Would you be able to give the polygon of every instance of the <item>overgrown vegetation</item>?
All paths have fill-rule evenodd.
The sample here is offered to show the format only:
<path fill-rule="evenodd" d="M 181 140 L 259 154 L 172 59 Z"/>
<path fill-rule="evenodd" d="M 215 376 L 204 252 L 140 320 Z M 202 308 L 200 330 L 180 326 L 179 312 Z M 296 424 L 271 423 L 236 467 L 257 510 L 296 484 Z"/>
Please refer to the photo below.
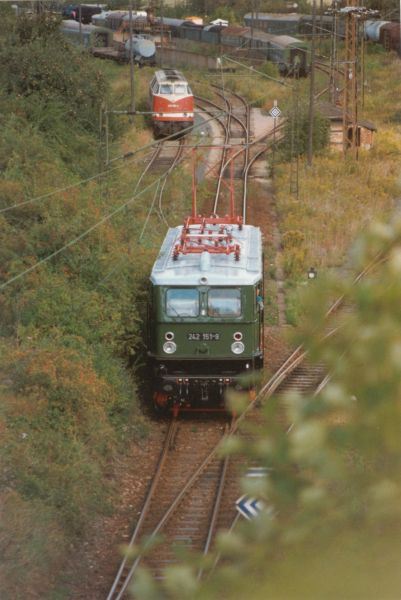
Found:
<path fill-rule="evenodd" d="M 145 425 L 138 409 L 135 374 L 142 361 L 143 325 L 146 302 L 146 280 L 166 226 L 150 210 L 157 197 L 155 188 L 134 200 L 134 176 L 140 169 L 134 156 L 123 163 L 117 157 L 147 144 L 151 138 L 141 119 L 136 119 L 134 128 L 126 117 L 109 118 L 112 171 L 77 187 L 72 185 L 104 169 L 104 107 L 128 108 L 129 77 L 115 77 L 123 68 L 96 62 L 64 42 L 53 21 L 25 19 L 15 24 L 2 10 L 0 22 L 0 120 L 3 135 L 0 144 L 0 285 L 35 267 L 2 289 L 0 300 L 0 428 L 4 442 L 0 450 L 1 581 L 4 598 L 28 598 L 27 590 L 41 589 L 43 597 L 55 588 L 70 545 L 100 513 L 108 512 L 113 491 L 108 484 L 114 458 L 128 440 L 143 433 Z M 299 200 L 289 193 L 288 164 L 275 171 L 283 234 L 285 267 L 294 291 L 308 266 L 331 267 L 341 263 L 349 244 L 364 223 L 392 210 L 398 190 L 399 130 L 381 123 L 374 152 L 362 153 L 357 164 L 322 152 L 310 170 L 301 163 Z M 375 119 L 380 112 L 387 123 L 397 123 L 399 88 L 381 85 L 385 77 L 394 82 L 397 69 L 391 59 L 375 52 L 367 63 L 370 94 L 366 96 L 366 116 Z M 247 72 L 225 77 L 226 85 L 250 97 L 254 104 L 268 110 L 276 99 L 286 115 L 290 110 L 292 100 L 287 90 L 270 81 L 252 86 L 253 76 Z M 173 177 L 174 203 L 163 207 L 163 216 L 174 225 L 187 209 L 187 175 L 180 173 Z M 145 108 L 147 69 L 137 72 L 137 106 Z M 293 441 L 289 438 L 280 459 L 286 459 Z M 317 408 L 313 402 L 305 408 L 305 420 Z M 246 532 L 240 551 L 254 541 Z M 298 301 L 289 305 L 295 323 Z M 97 227 L 98 223 L 125 204 L 123 209 Z M 291 485 L 292 479 L 279 478 L 277 485 Z M 274 77 L 271 64 L 261 68 Z M 375 73 L 384 66 L 385 74 L 378 78 Z M 206 191 L 199 190 L 200 204 Z"/>
<path fill-rule="evenodd" d="M 180 600 L 249 599 L 300 600 L 342 599 L 391 600 L 397 597 L 400 583 L 399 545 L 401 538 L 400 518 L 401 486 L 400 469 L 401 443 L 400 366 L 401 222 L 398 216 L 390 225 L 375 225 L 358 241 L 354 254 L 353 273 L 361 272 L 380 251 L 388 259 L 355 286 L 351 275 L 347 277 L 337 275 L 318 281 L 306 304 L 309 317 L 294 343 L 303 342 L 309 351 L 311 360 L 326 363 L 331 379 L 316 397 L 289 393 L 284 398 L 269 399 L 263 409 L 264 425 L 246 425 L 246 435 L 229 440 L 223 453 L 244 455 L 251 463 L 266 467 L 268 475 L 259 479 L 243 477 L 243 491 L 251 497 L 258 497 L 269 508 L 252 522 L 240 522 L 230 534 L 222 533 L 218 536 L 216 553 L 207 557 L 192 556 L 183 564 L 167 568 L 160 590 L 158 584 L 141 573 L 133 584 L 134 596 L 149 600 L 159 598 L 175 598 Z M 342 295 L 353 309 L 341 318 L 342 325 L 335 336 L 318 336 L 325 331 L 324 314 L 328 301 Z M 200 567 L 205 577 L 201 583 L 196 579 Z M 220 555 L 219 567 L 215 569 L 216 554 Z M 236 411 L 240 409 L 237 398 Z"/>
<path fill-rule="evenodd" d="M 139 237 L 148 208 L 149 195 L 133 200 L 110 220 L 104 218 L 132 198 L 137 159 L 118 163 L 118 170 L 82 185 L 74 185 L 104 169 L 104 128 L 99 128 L 102 105 L 127 106 L 126 88 L 110 87 L 116 67 L 100 64 L 64 41 L 54 19 L 25 17 L 15 22 L 3 6 L 0 21 L 0 117 L 3 134 L 0 143 L 0 282 L 2 286 L 0 300 L 0 427 L 3 442 L 0 449 L 1 561 L 0 572 L 2 598 L 27 598 L 33 589 L 47 597 L 56 584 L 72 542 L 90 528 L 97 516 L 109 510 L 114 492 L 111 482 L 113 460 L 129 441 L 143 435 L 147 427 L 139 410 L 135 374 L 142 361 L 147 278 L 160 239 L 147 235 L 147 249 Z M 125 152 L 150 140 L 147 130 L 132 130 L 122 145 Z M 109 119 L 111 159 L 117 153 L 114 144 L 123 132 L 124 120 Z M 11 279 L 27 272 L 8 285 Z"/>
<path fill-rule="evenodd" d="M 319 269 L 335 268 L 344 264 L 349 247 L 355 238 L 372 220 L 388 216 L 395 208 L 400 194 L 399 157 L 401 150 L 401 128 L 396 124 L 399 105 L 400 84 L 382 85 L 383 81 L 399 81 L 399 62 L 394 56 L 378 52 L 374 46 L 369 52 L 366 62 L 366 86 L 363 116 L 374 122 L 378 130 L 374 137 L 373 150 L 360 149 L 357 162 L 348 156 L 344 159 L 342 153 L 327 149 L 314 154 L 312 167 L 308 167 L 305 155 L 301 156 L 297 164 L 283 163 L 277 168 L 275 185 L 283 237 L 283 262 L 290 285 L 297 297 L 296 283 L 305 279 L 308 268 L 314 266 Z M 299 180 L 298 195 L 294 193 L 294 185 L 291 181 L 291 168 L 293 178 L 296 165 L 299 169 L 298 174 Z"/>
<path fill-rule="evenodd" d="M 243 598 L 280 600 L 358 598 L 392 600 L 397 596 L 400 583 L 399 547 L 401 532 L 399 525 L 401 492 L 400 467 L 400 436 L 401 416 L 399 396 L 400 364 L 400 264 L 401 224 L 398 216 L 385 226 L 398 207 L 400 190 L 399 158 L 401 150 L 401 132 L 398 123 L 400 85 L 383 85 L 383 81 L 399 82 L 399 59 L 373 49 L 367 60 L 368 94 L 365 98 L 364 116 L 373 120 L 378 128 L 372 151 L 360 150 L 358 162 L 324 149 L 314 156 L 311 168 L 301 155 L 299 196 L 291 195 L 289 163 L 282 163 L 277 169 L 276 188 L 282 228 L 285 265 L 292 300 L 288 308 L 294 323 L 299 322 L 300 283 L 305 284 L 308 266 L 318 267 L 319 278 L 306 289 L 308 298 L 302 297 L 302 325 L 293 341 L 305 343 L 312 361 L 326 364 L 331 380 L 318 396 L 307 397 L 291 394 L 281 401 L 273 399 L 264 407 L 265 421 L 262 427 L 252 429 L 251 441 L 230 440 L 225 449 L 228 454 L 239 453 L 268 469 L 268 476 L 256 483 L 244 481 L 244 492 L 262 499 L 271 509 L 252 524 L 239 524 L 234 533 L 220 535 L 216 547 L 221 567 L 214 571 L 215 555 L 206 558 L 192 555 L 185 563 L 167 569 L 161 587 L 142 570 L 132 587 L 135 597 L 151 600 L 158 598 L 199 599 Z M 343 317 L 337 336 L 323 339 L 325 311 L 333 299 L 342 296 L 354 310 Z M 380 251 L 386 254 L 386 260 L 355 287 L 352 280 Z M 197 578 L 200 567 L 205 575 L 201 584 Z M 283 411 L 287 417 L 287 427 L 283 428 Z"/>

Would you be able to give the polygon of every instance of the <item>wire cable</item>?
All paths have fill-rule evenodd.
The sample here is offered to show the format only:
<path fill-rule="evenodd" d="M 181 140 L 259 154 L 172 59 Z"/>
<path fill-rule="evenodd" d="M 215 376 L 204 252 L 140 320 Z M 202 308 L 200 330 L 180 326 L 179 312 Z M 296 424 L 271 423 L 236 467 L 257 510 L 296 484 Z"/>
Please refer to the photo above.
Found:
<path fill-rule="evenodd" d="M 62 193 L 71 189 L 78 187 L 105 175 L 107 175 L 116 170 L 120 169 L 125 166 L 130 165 L 138 160 L 136 157 L 135 160 L 119 165 L 110 169 L 105 170 L 97 173 L 87 178 L 76 183 L 65 186 L 52 191 L 47 193 L 13 205 L 0 209 L 0 214 L 35 202 L 43 200 L 52 196 L 59 193 Z M 135 154 L 147 148 L 147 146 L 137 150 L 138 151 L 129 152 L 117 158 L 121 159 L 130 157 Z"/>
<path fill-rule="evenodd" d="M 101 225 L 108 221 L 135 200 L 141 196 L 154 185 L 159 182 L 161 178 L 160 177 L 154 181 L 134 196 L 97 222 L 85 231 L 54 252 L 39 261 L 27 269 L 16 275 L 0 285 L 0 289 L 3 289 L 12 283 L 18 280 L 22 277 L 31 272 L 43 264 L 75 244 L 84 238 Z"/>
<path fill-rule="evenodd" d="M 80 186 L 96 179 L 102 176 L 107 175 L 126 166 L 131 165 L 139 159 L 135 158 L 135 160 L 129 161 L 115 167 L 97 173 L 85 179 L 78 182 L 52 191 L 40 196 L 38 196 L 14 205 L 0 209 L 0 214 L 32 203 L 46 199 L 56 194 L 61 193 Z M 160 142 L 156 140 L 138 149 L 126 153 L 112 160 L 118 160 L 131 157 L 150 148 L 157 146 Z M 182 133 L 187 133 L 192 130 L 202 127 L 204 123 L 196 125 L 192 125 L 182 130 Z M 176 134 L 172 134 L 165 137 L 164 141 L 173 140 Z M 214 117 L 209 118 L 206 122 L 215 118 Z"/>
<path fill-rule="evenodd" d="M 78 236 L 74 238 L 62 247 L 36 263 L 27 269 L 16 275 L 0 285 L 0 290 L 4 289 L 8 286 L 39 267 L 67 249 L 77 243 L 88 235 L 94 230 L 109 220 L 138 198 L 155 185 L 160 183 L 165 176 L 165 174 L 163 174 L 142 190 L 104 217 Z M 185 128 L 189 131 L 204 126 L 204 124 L 217 118 L 216 116 L 213 116 L 198 125 Z M 160 142 L 152 142 L 152 143 L 132 153 L 135 154 L 147 148 L 157 144 Z M 225 114 L 226 111 L 222 110 L 220 114 Z M 96 176 L 92 176 L 89 180 L 94 178 Z M 25 202 L 21 204 L 29 203 L 30 201 Z M 68 186 L 72 188 L 77 186 Z M 166 139 L 173 137 L 169 136 Z"/>

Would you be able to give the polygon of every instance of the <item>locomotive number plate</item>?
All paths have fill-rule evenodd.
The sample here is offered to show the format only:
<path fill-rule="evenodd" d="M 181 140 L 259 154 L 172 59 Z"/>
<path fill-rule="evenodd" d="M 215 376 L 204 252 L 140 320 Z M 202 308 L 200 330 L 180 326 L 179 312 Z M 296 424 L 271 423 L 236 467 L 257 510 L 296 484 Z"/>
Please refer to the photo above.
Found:
<path fill-rule="evenodd" d="M 191 333 L 191 332 L 187 334 L 187 339 L 191 341 L 217 341 L 221 338 L 219 333 L 208 332 L 198 333 Z"/>

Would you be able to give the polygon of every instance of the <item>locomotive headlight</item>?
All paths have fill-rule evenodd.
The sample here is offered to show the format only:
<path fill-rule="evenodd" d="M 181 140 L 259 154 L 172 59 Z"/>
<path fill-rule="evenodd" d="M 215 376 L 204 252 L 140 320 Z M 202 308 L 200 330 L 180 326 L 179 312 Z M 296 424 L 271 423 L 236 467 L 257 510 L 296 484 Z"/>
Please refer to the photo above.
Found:
<path fill-rule="evenodd" d="M 168 341 L 164 343 L 163 347 L 163 351 L 167 354 L 172 354 L 176 351 L 177 347 L 175 343 L 172 341 Z"/>
<path fill-rule="evenodd" d="M 174 338 L 174 333 L 172 332 L 166 332 L 165 335 L 165 339 L 168 341 L 172 341 Z"/>
<path fill-rule="evenodd" d="M 233 339 L 236 341 L 241 341 L 243 337 L 243 334 L 240 332 L 235 332 L 233 335 Z"/>
<path fill-rule="evenodd" d="M 244 352 L 245 348 L 244 344 L 240 341 L 235 341 L 231 346 L 231 351 L 235 354 L 241 354 Z"/>

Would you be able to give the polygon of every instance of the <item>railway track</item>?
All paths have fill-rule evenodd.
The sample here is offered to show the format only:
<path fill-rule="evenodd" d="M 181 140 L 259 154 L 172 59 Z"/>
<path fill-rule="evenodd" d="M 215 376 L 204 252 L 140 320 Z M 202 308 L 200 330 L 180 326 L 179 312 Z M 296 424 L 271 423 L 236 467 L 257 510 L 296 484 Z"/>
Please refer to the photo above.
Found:
<path fill-rule="evenodd" d="M 300 347 L 287 359 L 271 379 L 265 384 L 244 413 L 230 424 L 228 418 L 211 421 L 203 418 L 189 421 L 174 419 L 170 422 L 158 466 L 129 545 L 131 549 L 144 538 L 140 553 L 132 558 L 129 551 L 123 560 L 106 600 L 121 600 L 126 594 L 140 564 L 147 567 L 154 580 L 163 581 L 165 568 L 177 563 L 184 550 L 207 554 L 212 547 L 218 530 L 233 528 L 239 519 L 234 503 L 240 494 L 240 475 L 245 472 L 247 464 L 243 456 L 231 460 L 218 458 L 223 440 L 237 431 L 246 418 L 256 424 L 262 421 L 257 406 L 268 401 L 274 394 L 296 389 L 303 394 L 319 388 L 325 383 L 324 368 L 303 364 L 307 354 Z M 162 533 L 165 541 L 155 545 L 157 538 Z M 281 426 L 288 428 L 291 424 L 282 422 Z M 197 576 L 202 577 L 202 569 Z"/>
<path fill-rule="evenodd" d="M 182 158 L 184 153 L 184 149 L 185 141 L 183 137 L 177 140 L 168 140 L 159 142 L 156 147 L 154 153 L 151 157 L 147 166 L 147 170 L 154 172 L 169 172 L 177 166 Z"/>
<path fill-rule="evenodd" d="M 245 157 L 245 161 L 240 171 L 240 176 L 244 176 L 246 181 L 249 168 L 248 159 L 249 154 L 248 141 L 250 137 L 250 109 L 245 100 L 232 92 L 237 104 L 239 104 L 244 114 L 242 118 L 234 115 L 234 104 L 226 99 L 224 108 L 208 99 L 196 98 L 198 104 L 212 119 L 217 121 L 224 130 L 224 139 L 217 169 L 218 173 L 213 212 L 216 213 L 219 203 L 219 209 L 222 202 L 222 192 L 224 179 L 228 165 L 234 165 L 233 159 Z M 157 143 L 134 187 L 134 195 L 140 188 L 142 183 L 147 176 L 159 176 L 159 183 L 154 193 L 154 197 L 142 232 L 140 235 L 141 239 L 151 213 L 155 209 L 162 221 L 169 225 L 163 211 L 163 195 L 169 175 L 188 157 L 190 150 L 186 146 L 185 139 L 181 138 L 177 140 L 171 139 L 163 140 Z M 238 127 L 243 133 L 245 142 L 240 151 L 236 150 L 233 157 L 229 157 L 229 149 L 232 144 L 232 123 L 236 123 L 236 129 L 233 134 L 238 136 Z M 200 140 L 194 146 L 202 146 Z M 242 210 L 238 206 L 237 211 Z M 220 95 L 224 100 L 224 95 Z"/>
<path fill-rule="evenodd" d="M 235 499 L 240 491 L 238 485 L 241 461 L 237 459 L 230 465 L 228 459 L 220 460 L 217 452 L 223 438 L 228 435 L 228 422 L 222 428 L 221 423 L 196 421 L 195 429 L 207 427 L 198 438 L 193 430 L 194 424 L 173 420 L 170 425 L 157 470 L 130 542 L 131 547 L 138 543 L 139 539 L 145 536 L 147 540 L 154 540 L 162 531 L 168 541 L 151 550 L 149 542 L 145 543 L 144 553 L 132 560 L 125 557 L 121 564 L 108 596 L 108 600 L 117 600 L 123 598 L 140 563 L 146 565 L 155 579 L 163 578 L 163 568 L 174 563 L 176 559 L 171 548 L 179 546 L 207 554 L 214 540 L 217 528 L 235 520 Z M 233 159 L 229 151 L 233 133 L 237 142 L 240 127 L 244 144 L 234 152 L 241 162 L 240 174 L 246 179 L 252 162 L 259 156 L 261 149 L 250 158 L 249 146 L 250 134 L 250 107 L 236 94 L 236 113 L 240 103 L 244 116 L 233 118 L 234 104 L 225 99 L 226 107 L 225 116 L 220 116 L 219 121 L 224 131 L 224 144 L 220 159 L 218 182 L 215 195 L 215 209 L 221 201 L 222 182 L 228 165 L 233 166 Z M 203 101 L 209 112 L 221 109 L 211 102 Z M 160 160 L 160 155 L 156 152 L 152 164 Z M 242 203 L 245 216 L 246 192 L 242 192 L 245 198 Z M 173 168 L 174 160 L 167 168 Z M 188 427 L 192 433 L 188 435 Z"/>
<path fill-rule="evenodd" d="M 284 393 L 290 389 L 303 393 L 317 393 L 329 380 L 322 365 L 312 365 L 307 362 L 308 352 L 300 345 L 281 365 L 271 378 L 265 383 L 240 417 L 229 423 L 228 418 L 190 420 L 173 419 L 170 423 L 157 469 L 129 545 L 131 549 L 144 535 L 146 540 L 139 555 L 132 558 L 124 558 L 106 600 L 120 600 L 124 598 L 139 565 L 143 564 L 147 567 L 155 580 L 163 580 L 163 568 L 178 562 L 179 551 L 176 555 L 174 549 L 189 550 L 207 554 L 212 546 L 217 530 L 224 528 L 229 529 L 234 527 L 238 519 L 235 507 L 235 500 L 240 494 L 239 478 L 247 466 L 245 458 L 237 458 L 230 461 L 219 459 L 219 453 L 223 440 L 239 431 L 241 424 L 246 420 L 257 424 L 261 419 L 257 406 L 268 402 L 273 395 Z M 343 298 L 338 298 L 326 314 L 327 320 L 342 306 Z M 152 548 L 153 543 L 162 532 L 165 537 L 165 542 Z M 290 430 L 292 425 L 279 415 L 280 425 Z M 335 329 L 328 329 L 323 338 L 335 334 Z M 365 274 L 366 270 L 356 278 L 355 283 Z"/>
<path fill-rule="evenodd" d="M 264 152 L 271 150 L 275 141 L 279 139 L 283 125 L 276 128 L 275 132 L 254 138 L 252 134 L 250 120 L 250 107 L 246 100 L 230 90 L 214 86 L 218 97 L 224 102 L 224 107 L 211 100 L 197 97 L 196 102 L 207 114 L 212 115 L 218 113 L 216 120 L 222 128 L 222 138 L 220 157 L 213 166 L 217 176 L 213 203 L 210 207 L 211 213 L 223 215 L 229 213 L 233 194 L 235 203 L 234 212 L 241 215 L 244 223 L 246 222 L 247 212 L 248 182 L 254 165 Z M 235 181 L 235 192 L 226 184 L 229 178 Z"/>
<path fill-rule="evenodd" d="M 131 548 L 140 544 L 141 551 L 133 557 L 129 552 L 122 562 L 106 600 L 120 600 L 125 597 L 140 564 L 146 566 L 154 580 L 163 580 L 163 569 L 176 563 L 181 550 L 207 554 L 212 547 L 217 530 L 234 528 L 239 518 L 235 508 L 235 500 L 240 493 L 239 478 L 247 466 L 244 458 L 222 460 L 218 455 L 222 442 L 230 435 L 237 433 L 245 420 L 259 421 L 258 406 L 267 402 L 273 395 L 296 389 L 299 393 L 316 393 L 327 383 L 328 378 L 323 365 L 312 365 L 308 363 L 308 354 L 303 346 L 299 346 L 282 363 L 271 378 L 265 383 L 240 417 L 230 422 L 227 416 L 211 420 L 204 417 L 189 421 L 181 417 L 171 420 L 159 462 L 129 544 Z M 228 110 L 227 119 L 221 118 L 228 146 L 230 138 L 232 110 Z M 338 298 L 327 312 L 327 321 L 342 307 L 343 298 Z M 243 163 L 244 179 L 257 153 L 256 152 Z M 221 160 L 220 180 L 223 176 L 229 159 L 223 155 Z M 337 327 L 342 325 L 335 324 L 329 327 L 324 337 L 334 335 Z M 247 148 L 261 144 L 261 140 L 252 140 L 248 137 Z M 161 534 L 166 538 L 161 544 L 153 545 Z M 284 420 L 280 425 L 289 429 L 292 425 Z M 246 200 L 243 200 L 243 213 L 246 217 Z M 367 269 L 354 280 L 356 285 Z M 263 147 L 257 150 L 266 151 L 266 140 Z M 267 136 L 267 145 L 274 142 Z M 242 147 L 237 154 L 245 154 Z M 203 577 L 201 569 L 197 576 Z"/>
<path fill-rule="evenodd" d="M 148 567 L 155 579 L 163 579 L 163 568 L 179 561 L 174 551 L 193 549 L 202 552 L 207 552 L 215 533 L 216 521 L 225 481 L 228 459 L 220 459 L 216 455 L 209 461 L 210 448 L 217 447 L 229 429 L 229 421 L 227 417 L 212 421 L 204 418 L 191 421 L 172 419 L 169 425 L 159 463 L 140 516 L 129 544 L 131 548 L 145 535 L 147 540 L 144 545 L 144 551 L 133 559 L 125 558 L 122 562 L 107 598 L 109 600 L 119 600 L 124 597 L 127 589 L 140 563 Z M 164 532 L 165 542 L 154 545 L 157 535 Z"/>

